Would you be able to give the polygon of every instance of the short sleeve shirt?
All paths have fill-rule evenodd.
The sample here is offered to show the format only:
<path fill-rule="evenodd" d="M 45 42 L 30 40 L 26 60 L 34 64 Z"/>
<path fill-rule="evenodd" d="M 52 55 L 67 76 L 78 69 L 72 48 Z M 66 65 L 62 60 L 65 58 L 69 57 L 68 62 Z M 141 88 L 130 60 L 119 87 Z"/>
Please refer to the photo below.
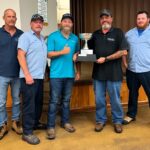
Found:
<path fill-rule="evenodd" d="M 41 37 L 39 39 L 33 31 L 28 31 L 30 32 L 25 32 L 19 39 L 18 45 L 18 49 L 21 49 L 26 52 L 26 59 L 28 68 L 31 75 L 33 79 L 43 79 L 44 77 L 45 70 L 46 66 L 47 56 L 47 47 L 44 40 L 43 36 L 39 36 Z M 24 78 L 25 77 L 22 69 L 20 69 L 20 78 Z"/>
<path fill-rule="evenodd" d="M 12 36 L 4 29 L 4 25 L 1 29 L 0 27 L 0 76 L 9 77 L 19 77 L 19 72 L 20 68 L 19 63 L 17 57 L 17 48 L 18 40 L 21 35 L 24 32 L 16 28 L 16 33 Z"/>
<path fill-rule="evenodd" d="M 124 34 L 121 29 L 117 28 L 111 28 L 109 32 L 105 34 L 103 34 L 101 30 L 98 30 L 94 32 L 91 39 L 88 43 L 88 44 L 91 50 L 92 48 L 95 55 L 96 54 L 97 59 L 101 57 L 106 57 L 113 54 L 118 51 L 121 50 L 126 50 L 128 49 L 128 45 L 125 38 Z M 103 80 L 118 81 L 122 80 L 122 75 L 121 58 L 113 60 L 104 63 L 102 64 L 94 63 L 93 74 L 93 79 L 99 80 Z"/>
<path fill-rule="evenodd" d="M 134 28 L 127 32 L 126 34 L 126 38 L 129 45 L 129 51 L 128 64 L 129 62 L 128 69 L 131 71 L 137 73 L 149 72 L 150 70 L 150 24 L 141 34 L 140 36 L 137 28 Z"/>
<path fill-rule="evenodd" d="M 74 64 L 73 59 L 73 55 L 77 52 L 79 51 L 79 46 L 78 37 L 72 33 L 70 35 L 68 39 L 64 37 L 60 30 L 56 31 L 49 35 L 47 42 L 48 49 L 48 53 L 54 51 L 58 51 L 63 50 L 65 46 L 71 47 L 70 48 L 70 53 L 65 55 L 59 56 L 51 59 L 50 72 L 50 78 L 74 78 L 75 74 Z"/>

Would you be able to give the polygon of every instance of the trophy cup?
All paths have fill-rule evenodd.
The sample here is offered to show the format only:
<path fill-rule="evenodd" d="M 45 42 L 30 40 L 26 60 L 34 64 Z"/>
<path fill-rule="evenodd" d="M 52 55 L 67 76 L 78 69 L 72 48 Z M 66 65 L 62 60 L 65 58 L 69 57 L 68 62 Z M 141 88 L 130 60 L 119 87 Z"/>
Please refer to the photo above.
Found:
<path fill-rule="evenodd" d="M 88 40 L 90 40 L 92 36 L 92 33 L 83 33 L 79 34 L 80 39 L 85 41 L 85 43 L 83 49 L 81 49 L 81 51 L 79 55 L 78 56 L 77 61 L 86 61 L 89 62 L 87 61 L 91 62 L 95 62 L 96 60 L 96 56 L 97 55 L 93 54 L 93 50 L 88 48 L 88 43 L 87 45 Z"/>

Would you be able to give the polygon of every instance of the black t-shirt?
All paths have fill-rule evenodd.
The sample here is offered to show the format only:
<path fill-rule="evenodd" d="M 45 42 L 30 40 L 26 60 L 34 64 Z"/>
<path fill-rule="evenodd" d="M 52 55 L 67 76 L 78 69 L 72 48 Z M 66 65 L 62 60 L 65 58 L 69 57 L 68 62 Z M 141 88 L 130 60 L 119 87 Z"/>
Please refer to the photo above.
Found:
<path fill-rule="evenodd" d="M 0 27 L 0 76 L 9 77 L 19 77 L 19 71 L 20 69 L 19 64 L 17 58 L 17 49 L 18 39 L 23 32 L 24 31 L 22 31 L 18 29 L 16 29 L 16 32 L 12 37 L 4 28 L 3 26 L 1 29 Z"/>
<path fill-rule="evenodd" d="M 92 49 L 93 49 L 94 54 L 96 54 L 97 59 L 101 57 L 106 57 L 120 50 L 127 50 L 128 46 L 123 32 L 121 29 L 117 28 L 111 28 L 109 32 L 105 34 L 104 35 L 100 29 L 94 32 L 92 36 L 91 40 L 88 41 L 89 48 Z M 121 81 L 122 79 L 122 70 L 121 63 L 122 59 L 120 58 L 118 59 L 112 60 L 104 63 L 102 64 L 94 63 L 93 73 L 92 75 L 93 79 L 98 80 L 104 80 L 117 81 Z"/>

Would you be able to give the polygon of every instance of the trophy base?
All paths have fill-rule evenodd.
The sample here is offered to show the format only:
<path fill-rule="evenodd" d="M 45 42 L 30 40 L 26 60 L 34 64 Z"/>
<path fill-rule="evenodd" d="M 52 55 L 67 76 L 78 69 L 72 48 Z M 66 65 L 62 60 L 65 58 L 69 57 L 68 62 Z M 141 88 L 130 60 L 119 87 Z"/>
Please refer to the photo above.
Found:
<path fill-rule="evenodd" d="M 92 54 L 88 54 L 85 56 L 78 56 L 77 61 L 80 62 L 96 62 L 97 58 L 96 60 L 96 55 L 94 54 L 90 55 Z"/>

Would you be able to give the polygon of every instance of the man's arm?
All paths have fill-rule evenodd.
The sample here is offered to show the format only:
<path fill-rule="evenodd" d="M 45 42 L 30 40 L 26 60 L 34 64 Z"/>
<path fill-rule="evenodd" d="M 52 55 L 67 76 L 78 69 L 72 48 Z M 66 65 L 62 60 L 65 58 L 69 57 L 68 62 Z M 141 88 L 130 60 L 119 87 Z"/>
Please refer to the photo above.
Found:
<path fill-rule="evenodd" d="M 33 84 L 34 82 L 34 81 L 29 71 L 26 60 L 26 52 L 21 49 L 18 49 L 18 56 L 17 56 L 20 66 L 22 69 L 25 77 L 26 83 L 27 84 Z"/>
<path fill-rule="evenodd" d="M 59 56 L 67 54 L 70 52 L 70 48 L 67 46 L 65 46 L 63 50 L 58 51 L 54 51 L 48 52 L 48 58 L 58 57 Z"/>
<path fill-rule="evenodd" d="M 127 54 L 127 50 L 120 50 L 118 51 L 113 54 L 106 57 L 106 61 L 109 61 L 120 58 L 123 56 L 126 56 Z"/>
<path fill-rule="evenodd" d="M 122 56 L 122 60 L 123 64 L 127 70 L 128 66 L 127 56 Z"/>
<path fill-rule="evenodd" d="M 80 62 L 76 62 L 76 75 L 75 80 L 80 80 L 81 70 L 81 63 Z"/>
<path fill-rule="evenodd" d="M 120 50 L 118 51 L 113 54 L 106 57 L 101 57 L 96 61 L 101 64 L 105 62 L 117 59 L 123 57 L 121 56 L 126 56 L 127 54 L 127 50 Z"/>

